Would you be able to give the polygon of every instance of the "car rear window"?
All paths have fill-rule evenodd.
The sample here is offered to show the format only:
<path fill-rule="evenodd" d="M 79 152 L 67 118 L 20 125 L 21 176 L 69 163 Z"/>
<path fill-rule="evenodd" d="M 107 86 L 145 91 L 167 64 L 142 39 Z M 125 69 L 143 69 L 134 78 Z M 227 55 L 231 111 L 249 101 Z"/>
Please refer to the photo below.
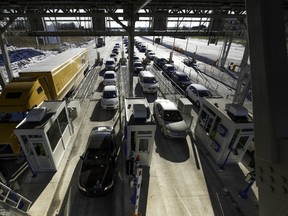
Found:
<path fill-rule="evenodd" d="M 110 79 L 115 78 L 115 75 L 113 74 L 104 74 L 104 79 Z"/>

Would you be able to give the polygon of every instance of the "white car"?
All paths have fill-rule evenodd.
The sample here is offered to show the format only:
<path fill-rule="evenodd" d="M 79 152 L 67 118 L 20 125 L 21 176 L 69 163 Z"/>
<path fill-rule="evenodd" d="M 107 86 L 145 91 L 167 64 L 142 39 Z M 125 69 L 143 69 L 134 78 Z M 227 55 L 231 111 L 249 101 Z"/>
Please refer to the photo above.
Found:
<path fill-rule="evenodd" d="M 185 138 L 189 132 L 189 128 L 182 117 L 182 116 L 177 107 L 173 102 L 167 99 L 157 99 L 156 101 L 155 99 L 153 110 L 155 118 L 159 125 L 161 130 L 161 132 L 164 136 L 174 138 Z"/>
<path fill-rule="evenodd" d="M 138 75 L 138 82 L 141 87 L 143 92 L 146 93 L 157 93 L 159 86 L 158 81 L 157 81 L 155 76 L 150 71 L 142 70 L 144 71 L 140 71 L 140 73 Z"/>
<path fill-rule="evenodd" d="M 103 84 L 104 86 L 109 85 L 116 85 L 117 81 L 116 82 L 117 76 L 115 71 L 109 71 L 111 70 L 107 71 L 106 71 L 103 76 Z"/>
<path fill-rule="evenodd" d="M 116 63 L 114 58 L 108 58 L 105 62 L 105 70 L 115 70 L 116 66 Z"/>
<path fill-rule="evenodd" d="M 202 98 L 205 97 L 212 97 L 212 93 L 204 86 L 199 84 L 191 84 L 186 88 L 185 92 L 185 96 L 192 100 L 196 105 L 197 107 L 201 107 L 202 105 Z"/>
<path fill-rule="evenodd" d="M 111 109 L 113 110 L 118 109 L 119 105 L 118 92 L 117 87 L 114 85 L 108 85 L 104 87 L 102 94 L 101 105 L 102 109 L 109 110 L 107 109 Z"/>

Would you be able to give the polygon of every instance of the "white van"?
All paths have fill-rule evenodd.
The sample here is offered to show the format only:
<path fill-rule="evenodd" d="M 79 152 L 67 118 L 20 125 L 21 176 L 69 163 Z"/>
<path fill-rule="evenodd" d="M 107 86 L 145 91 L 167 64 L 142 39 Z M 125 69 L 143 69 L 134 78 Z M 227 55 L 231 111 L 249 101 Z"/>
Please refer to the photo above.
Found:
<path fill-rule="evenodd" d="M 155 77 L 150 71 L 144 70 L 142 72 L 141 70 L 139 74 L 138 75 L 138 82 L 141 87 L 143 92 L 146 93 L 157 93 L 159 86 L 158 82 Z"/>

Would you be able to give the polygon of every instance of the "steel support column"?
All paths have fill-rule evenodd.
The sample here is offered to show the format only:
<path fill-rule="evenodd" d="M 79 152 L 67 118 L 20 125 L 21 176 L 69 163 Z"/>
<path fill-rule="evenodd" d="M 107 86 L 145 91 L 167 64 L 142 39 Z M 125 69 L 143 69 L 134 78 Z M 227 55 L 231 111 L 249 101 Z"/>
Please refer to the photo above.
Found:
<path fill-rule="evenodd" d="M 222 54 L 220 64 L 221 67 L 224 67 L 225 65 L 226 59 L 227 61 L 228 53 L 229 53 L 233 38 L 232 36 L 227 36 L 229 37 L 226 37 L 223 43 Z"/>
<path fill-rule="evenodd" d="M 256 181 L 259 193 L 259 215 L 263 216 L 278 215 L 288 215 L 287 203 L 288 189 L 288 155 L 288 105 L 286 97 L 288 91 L 287 86 L 288 74 L 286 39 L 283 10 L 284 11 L 283 1 L 257 0 L 246 0 L 246 4 L 248 21 L 248 27 L 250 50 L 251 68 L 253 95 L 253 111 L 255 131 L 256 177 Z"/>
<path fill-rule="evenodd" d="M 11 67 L 10 60 L 7 48 L 6 41 L 4 35 L 5 34 L 1 34 L 0 39 L 0 44 L 3 58 L 4 62 L 4 63 L 8 77 L 9 81 L 10 82 L 13 78 L 14 77 L 13 74 Z"/>
<path fill-rule="evenodd" d="M 133 95 L 133 66 L 134 48 L 134 35 L 135 25 L 135 21 L 131 16 L 131 20 L 128 21 L 129 24 L 128 28 L 129 30 L 128 35 L 128 44 L 129 42 L 128 51 L 128 62 L 129 80 L 129 97 L 133 97 L 134 93 Z"/>
<path fill-rule="evenodd" d="M 235 103 L 243 105 L 246 98 L 249 90 L 251 87 L 251 77 L 250 68 L 248 64 L 249 50 L 249 46 L 248 39 L 247 41 L 244 52 L 240 67 L 240 75 L 237 81 L 237 85 L 235 91 L 234 97 L 233 99 L 233 103 Z"/>

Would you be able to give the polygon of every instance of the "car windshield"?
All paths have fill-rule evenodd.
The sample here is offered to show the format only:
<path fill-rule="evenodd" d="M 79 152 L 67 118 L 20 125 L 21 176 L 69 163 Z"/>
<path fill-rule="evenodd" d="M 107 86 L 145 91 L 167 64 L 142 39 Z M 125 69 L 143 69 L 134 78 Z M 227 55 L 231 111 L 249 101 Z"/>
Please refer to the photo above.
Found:
<path fill-rule="evenodd" d="M 104 79 L 111 79 L 115 78 L 115 75 L 113 74 L 104 74 Z"/>
<path fill-rule="evenodd" d="M 144 83 L 156 83 L 157 82 L 155 77 L 144 77 L 143 80 Z"/>
<path fill-rule="evenodd" d="M 106 61 L 106 64 L 111 65 L 115 63 L 112 61 Z"/>
<path fill-rule="evenodd" d="M 178 110 L 167 110 L 169 111 L 164 111 L 164 121 L 176 122 L 184 120 L 183 119 L 182 117 Z"/>
<path fill-rule="evenodd" d="M 179 75 L 179 80 L 182 81 L 190 81 L 189 77 L 185 75 Z"/>
<path fill-rule="evenodd" d="M 116 98 L 117 96 L 117 95 L 116 91 L 104 91 L 103 94 L 103 98 Z"/>
<path fill-rule="evenodd" d="M 209 92 L 211 91 L 203 90 L 199 90 L 198 92 L 200 97 L 209 97 L 213 95 Z"/>

